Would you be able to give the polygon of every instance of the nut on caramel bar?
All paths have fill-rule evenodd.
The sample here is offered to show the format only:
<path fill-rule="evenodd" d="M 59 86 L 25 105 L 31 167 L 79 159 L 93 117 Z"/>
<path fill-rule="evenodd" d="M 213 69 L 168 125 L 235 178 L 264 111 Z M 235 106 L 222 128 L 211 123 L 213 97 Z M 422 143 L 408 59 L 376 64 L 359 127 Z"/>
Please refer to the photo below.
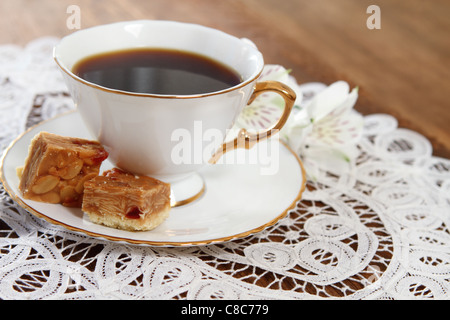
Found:
<path fill-rule="evenodd" d="M 170 185 L 159 180 L 146 176 L 140 176 L 125 172 L 119 169 L 115 168 L 104 172 L 102 176 L 99 176 L 86 182 L 83 199 L 82 209 L 93 223 L 101 224 L 114 228 L 131 231 L 146 231 L 154 229 L 159 225 L 168 217 L 170 209 Z"/>
<path fill-rule="evenodd" d="M 75 207 L 81 207 L 82 197 L 84 189 L 84 183 L 88 180 L 98 176 L 101 163 L 108 157 L 108 153 L 104 149 L 99 142 L 78 138 L 66 137 L 46 132 L 41 132 L 33 138 L 29 147 L 29 153 L 21 174 L 19 189 L 23 194 L 24 198 L 27 199 L 50 203 L 60 203 L 66 206 Z"/>

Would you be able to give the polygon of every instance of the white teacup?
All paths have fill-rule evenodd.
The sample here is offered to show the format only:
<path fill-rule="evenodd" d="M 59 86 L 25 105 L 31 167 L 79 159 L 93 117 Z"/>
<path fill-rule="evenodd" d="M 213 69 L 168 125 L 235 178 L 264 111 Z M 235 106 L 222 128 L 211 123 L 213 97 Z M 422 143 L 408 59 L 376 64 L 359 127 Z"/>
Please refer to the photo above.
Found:
<path fill-rule="evenodd" d="M 196 126 L 200 123 L 204 132 L 211 129 L 218 130 L 224 138 L 244 107 L 258 95 L 263 92 L 272 91 L 279 93 L 286 102 L 284 113 L 276 124 L 264 131 L 253 135 L 243 129 L 235 140 L 226 144 L 221 141 L 216 141 L 213 149 L 217 151 L 208 162 L 214 163 L 225 152 L 237 147 L 249 148 L 262 139 L 268 138 L 274 130 L 281 129 L 289 115 L 295 99 L 295 93 L 288 87 L 283 84 L 272 81 L 256 83 L 264 65 L 263 56 L 250 41 L 243 40 L 214 29 L 198 25 L 167 21 L 142 20 L 117 23 L 95 27 L 78 31 L 62 39 L 54 51 L 54 58 L 61 69 L 73 99 L 88 129 L 103 144 L 110 155 L 109 160 L 115 165 L 125 170 L 138 174 L 149 175 L 170 183 L 174 188 L 176 184 L 183 185 L 175 196 L 179 203 L 197 196 L 203 188 L 201 179 L 195 174 L 207 161 L 180 164 L 172 160 L 173 149 L 177 143 L 173 138 L 173 132 L 182 129 L 195 137 Z M 220 91 L 193 95 L 164 95 L 128 92 L 100 86 L 82 79 L 72 72 L 73 66 L 82 59 L 95 54 L 142 47 L 153 48 L 175 49 L 200 54 L 225 64 L 239 73 L 243 80 L 240 84 Z M 197 150 L 211 149 L 211 141 L 202 141 L 200 136 L 193 144 L 202 145 Z M 204 154 L 192 156 L 196 158 L 204 158 Z"/>

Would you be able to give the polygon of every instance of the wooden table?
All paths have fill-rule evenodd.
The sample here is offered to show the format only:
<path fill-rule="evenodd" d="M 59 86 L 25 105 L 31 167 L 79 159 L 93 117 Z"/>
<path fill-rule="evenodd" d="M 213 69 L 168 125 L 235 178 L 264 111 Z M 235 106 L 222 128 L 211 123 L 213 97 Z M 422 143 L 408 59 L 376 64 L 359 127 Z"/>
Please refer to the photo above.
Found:
<path fill-rule="evenodd" d="M 298 82 L 321 81 L 328 84 L 338 80 L 346 80 L 353 86 L 360 86 L 360 98 L 355 108 L 363 114 L 376 113 L 389 113 L 399 119 L 399 125 L 420 132 L 432 141 L 435 155 L 450 158 L 450 117 L 448 95 L 450 84 L 450 42 L 447 37 L 450 26 L 450 2 L 443 0 L 424 1 L 420 0 L 379 0 L 375 3 L 381 8 L 381 29 L 368 29 L 366 22 L 371 15 L 366 13 L 368 6 L 376 2 L 365 0 L 315 0 L 230 0 L 222 1 L 200 0 L 124 0 L 59 0 L 1 0 L 0 5 L 0 43 L 24 44 L 37 37 L 48 35 L 61 37 L 75 31 L 66 27 L 72 13 L 67 13 L 69 5 L 79 6 L 81 15 L 81 28 L 124 20 L 141 19 L 164 19 L 196 23 L 220 29 L 231 34 L 252 39 L 264 54 L 266 63 L 280 64 L 291 69 Z"/>

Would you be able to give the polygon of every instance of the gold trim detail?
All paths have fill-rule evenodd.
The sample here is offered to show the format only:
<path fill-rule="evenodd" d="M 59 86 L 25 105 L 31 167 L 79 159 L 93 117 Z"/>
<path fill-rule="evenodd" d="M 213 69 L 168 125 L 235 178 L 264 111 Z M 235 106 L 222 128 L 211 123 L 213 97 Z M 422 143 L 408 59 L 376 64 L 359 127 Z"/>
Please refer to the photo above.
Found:
<path fill-rule="evenodd" d="M 234 140 L 223 144 L 214 154 L 209 161 L 210 164 L 214 164 L 227 152 L 239 148 L 249 149 L 259 142 L 269 138 L 280 131 L 288 119 L 296 99 L 296 93 L 290 88 L 279 81 L 267 81 L 257 82 L 253 93 L 248 103 L 251 104 L 255 99 L 259 95 L 266 92 L 275 92 L 282 96 L 285 102 L 283 113 L 276 123 L 269 128 L 257 133 L 250 133 L 245 129 L 241 129 Z"/>
<path fill-rule="evenodd" d="M 71 226 L 59 221 L 53 219 L 31 207 L 19 198 L 12 190 L 6 180 L 4 170 L 4 161 L 7 155 L 16 143 L 26 134 L 30 131 L 46 122 L 47 122 L 76 111 L 72 111 L 59 115 L 53 118 L 41 122 L 29 128 L 15 139 L 11 143 L 4 151 L 0 161 L 0 181 L 7 192 L 12 199 L 28 212 L 53 224 L 61 226 L 71 231 L 82 233 L 95 238 L 102 238 L 110 241 L 141 245 L 145 245 L 159 247 L 178 247 L 195 246 L 215 244 L 243 238 L 261 231 L 273 225 L 288 214 L 290 210 L 294 209 L 297 203 L 301 198 L 306 186 L 306 173 L 302 162 L 298 155 L 284 142 L 280 141 L 295 158 L 299 164 L 302 174 L 302 179 L 300 191 L 289 207 L 287 208 L 276 217 L 270 221 L 256 228 L 240 233 L 220 238 L 200 241 L 184 242 L 165 242 L 138 240 L 118 237 L 96 233 L 80 228 Z"/>

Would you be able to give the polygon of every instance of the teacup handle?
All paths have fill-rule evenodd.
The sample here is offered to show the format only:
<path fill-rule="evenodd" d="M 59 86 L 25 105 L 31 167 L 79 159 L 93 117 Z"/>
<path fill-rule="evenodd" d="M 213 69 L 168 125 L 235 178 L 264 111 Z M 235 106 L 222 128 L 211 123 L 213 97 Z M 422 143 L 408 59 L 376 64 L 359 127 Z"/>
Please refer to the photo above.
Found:
<path fill-rule="evenodd" d="M 265 92 L 274 92 L 282 96 L 285 102 L 283 114 L 275 124 L 269 128 L 256 133 L 250 133 L 244 128 L 240 130 L 236 138 L 232 141 L 223 144 L 214 154 L 209 161 L 210 164 L 214 164 L 227 152 L 239 148 L 249 149 L 259 142 L 270 137 L 274 133 L 278 132 L 285 124 L 290 114 L 296 98 L 296 95 L 294 91 L 286 85 L 277 81 L 264 81 L 256 83 L 254 91 L 248 103 L 251 104 L 257 96 Z"/>

